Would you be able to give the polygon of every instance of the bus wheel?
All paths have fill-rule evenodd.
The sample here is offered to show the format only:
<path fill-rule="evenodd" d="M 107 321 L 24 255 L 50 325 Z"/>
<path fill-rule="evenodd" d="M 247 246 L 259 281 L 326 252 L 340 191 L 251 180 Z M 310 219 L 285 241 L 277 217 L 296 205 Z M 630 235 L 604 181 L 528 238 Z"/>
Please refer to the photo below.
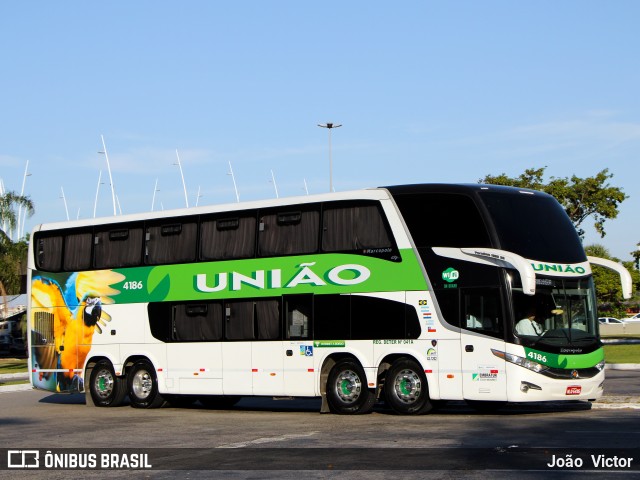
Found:
<path fill-rule="evenodd" d="M 199 397 L 199 401 L 205 408 L 210 409 L 228 409 L 234 406 L 241 398 L 240 396 L 234 396 L 212 395 L 205 395 Z"/>
<path fill-rule="evenodd" d="M 149 361 L 145 360 L 140 360 L 134 364 L 128 375 L 128 392 L 132 408 L 157 408 L 163 405 L 164 401 L 163 397 L 159 394 L 157 376 L 155 370 Z"/>
<path fill-rule="evenodd" d="M 384 389 L 385 393 L 385 400 L 394 411 L 400 414 L 422 414 L 430 411 L 433 407 L 429 398 L 427 381 L 423 369 L 414 361 L 406 358 L 402 358 L 395 362 L 387 372 L 385 379 Z"/>
<path fill-rule="evenodd" d="M 91 370 L 90 381 L 90 393 L 93 401 L 96 406 L 104 407 L 111 406 L 119 406 L 122 402 L 126 394 L 125 382 L 116 376 L 112 364 L 106 360 L 99 360 Z"/>
<path fill-rule="evenodd" d="M 375 394 L 367 388 L 366 377 L 362 368 L 357 362 L 348 359 L 339 361 L 330 371 L 326 388 L 327 399 L 332 413 L 345 414 L 361 414 L 369 412 L 373 407 L 375 403 Z"/>

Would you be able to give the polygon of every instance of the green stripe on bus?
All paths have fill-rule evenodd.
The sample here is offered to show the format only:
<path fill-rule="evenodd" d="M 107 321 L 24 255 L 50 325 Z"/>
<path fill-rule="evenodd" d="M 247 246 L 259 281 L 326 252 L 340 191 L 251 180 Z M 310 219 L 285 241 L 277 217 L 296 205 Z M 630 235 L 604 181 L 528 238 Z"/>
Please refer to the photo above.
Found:
<path fill-rule="evenodd" d="M 604 349 L 600 348 L 588 354 L 555 354 L 532 349 L 525 347 L 525 354 L 526 358 L 536 362 L 553 368 L 570 369 L 574 369 L 589 368 L 593 367 L 604 360 Z"/>
<path fill-rule="evenodd" d="M 397 262 L 362 255 L 344 254 L 323 254 L 211 262 L 119 269 L 113 270 L 123 275 L 125 279 L 110 286 L 120 292 L 111 296 L 115 303 L 126 303 L 262 297 L 309 293 L 320 294 L 353 293 L 418 290 L 427 290 L 427 285 L 415 254 L 410 248 L 400 251 L 402 260 Z"/>

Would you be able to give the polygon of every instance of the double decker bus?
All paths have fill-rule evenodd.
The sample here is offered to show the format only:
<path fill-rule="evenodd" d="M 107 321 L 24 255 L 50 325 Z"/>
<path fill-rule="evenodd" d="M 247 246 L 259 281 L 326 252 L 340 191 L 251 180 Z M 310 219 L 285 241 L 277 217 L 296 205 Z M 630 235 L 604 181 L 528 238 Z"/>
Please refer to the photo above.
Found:
<path fill-rule="evenodd" d="M 465 400 L 478 407 L 502 403 L 597 399 L 603 394 L 604 356 L 599 336 L 591 262 L 619 271 L 625 296 L 631 296 L 631 277 L 620 264 L 586 256 L 572 223 L 554 197 L 536 191 L 485 185 L 418 184 L 40 225 L 32 233 L 28 263 L 30 368 L 33 387 L 58 392 L 86 392 L 87 403 L 103 407 L 120 405 L 127 397 L 132 407 L 147 408 L 198 401 L 209 407 L 229 407 L 243 396 L 322 397 L 321 411 L 348 414 L 369 412 L 379 399 L 399 414 L 424 414 L 443 400 Z"/>

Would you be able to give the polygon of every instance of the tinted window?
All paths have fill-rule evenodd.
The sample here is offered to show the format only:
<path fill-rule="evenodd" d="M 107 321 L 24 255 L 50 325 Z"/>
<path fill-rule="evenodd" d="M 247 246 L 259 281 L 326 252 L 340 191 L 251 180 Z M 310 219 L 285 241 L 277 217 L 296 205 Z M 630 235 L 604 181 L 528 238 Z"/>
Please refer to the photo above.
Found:
<path fill-rule="evenodd" d="M 53 237 L 41 237 L 36 240 L 36 267 L 41 270 L 54 272 L 60 270 L 62 265 L 62 255 L 63 237 L 59 236 L 55 236 Z"/>
<path fill-rule="evenodd" d="M 465 195 L 453 194 L 426 193 L 424 194 L 401 194 L 393 196 L 407 225 L 417 247 L 431 247 L 435 246 L 448 247 L 491 247 L 491 241 L 486 227 L 473 200 Z"/>
<path fill-rule="evenodd" d="M 318 251 L 319 227 L 319 211 L 279 210 L 279 211 L 261 214 L 259 226 L 259 256 L 267 256 L 312 253 Z"/>
<path fill-rule="evenodd" d="M 350 339 L 350 295 L 315 295 L 314 300 L 314 338 L 324 340 L 346 340 Z"/>
<path fill-rule="evenodd" d="M 254 327 L 254 301 L 230 301 L 225 303 L 225 315 L 226 319 L 225 326 L 225 338 L 229 340 L 252 340 L 255 338 Z"/>
<path fill-rule="evenodd" d="M 261 340 L 275 340 L 280 339 L 280 321 L 281 317 L 280 312 L 280 299 L 261 299 L 259 300 L 255 300 L 255 310 L 257 330 L 257 338 Z"/>
<path fill-rule="evenodd" d="M 196 256 L 197 232 L 197 222 L 192 222 L 184 223 L 178 222 L 173 223 L 165 223 L 147 226 L 146 231 L 146 263 L 151 265 L 177 263 L 182 262 L 191 262 L 195 260 Z"/>
<path fill-rule="evenodd" d="M 77 271 L 86 270 L 91 267 L 91 255 L 92 233 L 78 233 L 65 236 L 64 243 L 64 254 L 63 269 L 66 271 Z"/>
<path fill-rule="evenodd" d="M 203 260 L 221 260 L 253 257 L 255 253 L 256 223 L 256 215 L 255 214 L 243 214 L 238 216 L 203 220 L 201 226 L 201 247 L 200 258 Z"/>
<path fill-rule="evenodd" d="M 140 265 L 141 261 L 143 231 L 141 227 L 133 227 L 126 226 L 118 228 L 113 228 L 95 232 L 94 265 L 97 268 L 115 268 Z"/>
<path fill-rule="evenodd" d="M 220 340 L 222 337 L 222 304 L 219 302 L 215 303 L 194 303 L 178 304 L 174 306 L 174 340 L 179 341 L 209 341 Z"/>
<path fill-rule="evenodd" d="M 586 260 L 582 245 L 575 228 L 562 207 L 553 197 L 541 194 L 518 193 L 510 194 L 487 191 L 480 194 L 490 213 L 499 237 L 502 249 L 516 252 L 525 258 L 560 263 L 578 263 Z"/>
<path fill-rule="evenodd" d="M 351 295 L 351 339 L 355 340 L 374 339 L 405 339 L 405 304 L 401 302 L 377 298 L 355 295 Z"/>
<path fill-rule="evenodd" d="M 375 205 L 359 205 L 344 207 L 336 207 L 328 203 L 323 212 L 323 234 L 322 247 L 323 251 L 348 251 L 391 247 L 392 243 L 379 206 Z"/>

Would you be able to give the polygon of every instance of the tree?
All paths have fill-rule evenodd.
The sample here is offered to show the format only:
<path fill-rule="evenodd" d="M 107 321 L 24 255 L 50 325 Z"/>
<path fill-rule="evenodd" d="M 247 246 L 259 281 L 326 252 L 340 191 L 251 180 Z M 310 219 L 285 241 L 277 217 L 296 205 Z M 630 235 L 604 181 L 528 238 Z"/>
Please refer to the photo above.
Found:
<path fill-rule="evenodd" d="M 563 207 L 574 225 L 580 237 L 584 237 L 584 231 L 580 226 L 588 217 L 593 217 L 595 228 L 602 238 L 606 235 L 604 224 L 606 220 L 616 218 L 619 212 L 617 207 L 628 197 L 620 188 L 609 185 L 608 180 L 614 176 L 606 168 L 592 177 L 581 178 L 574 175 L 570 178 L 557 178 L 552 176 L 546 184 L 543 178 L 546 166 L 538 169 L 530 168 L 517 177 L 509 177 L 503 173 L 496 176 L 488 175 L 478 181 L 479 183 L 511 186 L 539 190 L 554 196 Z"/>
<path fill-rule="evenodd" d="M 31 199 L 27 196 L 19 195 L 14 192 L 6 192 L 0 195 L 0 236 L 8 236 L 7 232 L 13 230 L 16 226 L 17 220 L 17 216 L 15 211 L 16 207 L 20 207 L 26 209 L 27 215 L 30 216 L 34 214 L 34 205 Z M 4 232 L 3 228 L 8 230 Z"/>
<path fill-rule="evenodd" d="M 27 241 L 17 241 L 14 243 L 9 236 L 3 229 L 10 231 L 16 227 L 17 217 L 15 210 L 17 206 L 25 209 L 28 216 L 31 216 L 35 212 L 33 203 L 28 196 L 19 195 L 13 192 L 6 192 L 0 195 L 0 293 L 6 305 L 6 293 L 20 293 L 21 279 L 22 272 L 24 271 L 27 258 Z"/>
<path fill-rule="evenodd" d="M 598 302 L 599 316 L 605 316 L 624 317 L 626 312 L 627 304 L 622 297 L 620 278 L 618 274 L 606 268 L 596 265 L 592 265 L 592 269 Z M 608 259 L 619 263 L 619 260 L 611 255 L 608 249 L 599 244 L 585 246 L 585 251 L 588 255 Z M 640 275 L 637 271 L 633 269 L 633 262 L 622 262 L 623 266 L 631 273 L 633 283 L 637 285 L 640 280 Z"/>

